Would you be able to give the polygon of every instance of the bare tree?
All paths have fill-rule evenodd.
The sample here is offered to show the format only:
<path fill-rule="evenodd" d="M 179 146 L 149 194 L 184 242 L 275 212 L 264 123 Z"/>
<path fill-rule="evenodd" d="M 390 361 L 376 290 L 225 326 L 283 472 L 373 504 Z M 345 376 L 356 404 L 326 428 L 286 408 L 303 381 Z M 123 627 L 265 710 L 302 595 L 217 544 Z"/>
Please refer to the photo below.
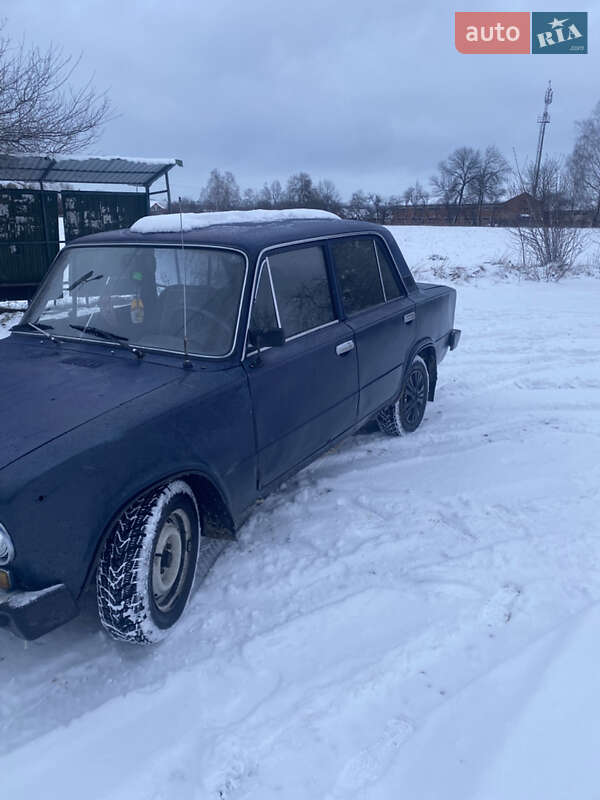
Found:
<path fill-rule="evenodd" d="M 272 181 L 269 187 L 271 195 L 273 208 L 277 208 L 283 205 L 285 198 L 283 189 L 279 180 L 275 179 L 277 180 Z"/>
<path fill-rule="evenodd" d="M 390 213 L 390 209 L 383 197 L 376 193 L 370 193 L 367 198 L 371 214 L 370 219 L 375 222 L 382 225 L 387 223 Z"/>
<path fill-rule="evenodd" d="M 420 183 L 417 179 L 415 184 L 413 201 L 414 205 L 419 206 L 424 206 L 428 204 L 430 195 L 429 194 Z"/>
<path fill-rule="evenodd" d="M 546 211 L 550 212 L 565 208 L 568 204 L 566 184 L 568 180 L 561 160 L 548 156 L 541 163 L 538 176 L 535 197 L 535 202 L 532 206 L 536 214 Z M 523 171 L 519 172 L 517 186 L 519 191 L 527 193 L 534 197 L 533 188 L 535 177 L 535 162 L 528 162 L 525 166 Z"/>
<path fill-rule="evenodd" d="M 448 205 L 452 204 L 456 196 L 456 180 L 449 174 L 447 170 L 443 169 L 440 162 L 438 173 L 430 178 L 430 182 L 432 187 L 434 197 L 441 203 Z"/>
<path fill-rule="evenodd" d="M 284 193 L 280 183 L 277 179 L 269 183 L 265 182 L 262 188 L 256 195 L 256 205 L 261 208 L 268 209 L 281 207 L 284 197 Z"/>
<path fill-rule="evenodd" d="M 431 178 L 431 183 L 437 198 L 449 207 L 453 206 L 452 222 L 456 223 L 460 213 L 460 209 L 472 190 L 472 185 L 480 168 L 481 156 L 479 151 L 469 147 L 462 147 L 455 150 L 446 160 L 439 163 L 438 168 L 438 174 Z"/>
<path fill-rule="evenodd" d="M 570 159 L 570 168 L 579 197 L 584 204 L 589 205 L 594 209 L 593 225 L 597 225 L 600 219 L 600 101 L 595 107 L 590 117 L 577 123 L 578 133 L 573 152 Z"/>
<path fill-rule="evenodd" d="M 312 178 L 307 172 L 301 172 L 290 176 L 287 183 L 286 200 L 292 206 L 303 208 L 310 207 L 314 201 L 314 194 Z"/>
<path fill-rule="evenodd" d="M 531 195 L 531 189 L 533 183 L 535 166 L 531 163 L 527 165 L 523 174 L 517 166 L 518 187 L 523 191 L 528 192 L 531 196 L 527 224 L 519 226 L 511 231 L 519 246 L 521 257 L 521 265 L 520 270 L 525 276 L 535 280 L 558 281 L 573 270 L 574 265 L 585 244 L 585 237 L 580 229 L 567 224 L 569 198 L 568 193 L 570 184 L 568 176 L 562 168 L 559 159 L 547 158 L 541 165 L 538 178 L 536 198 Z"/>
<path fill-rule="evenodd" d="M 314 192 L 314 202 L 316 206 L 323 209 L 337 214 L 341 208 L 341 197 L 334 183 L 330 180 L 320 180 Z"/>
<path fill-rule="evenodd" d="M 273 208 L 273 200 L 269 184 L 265 181 L 261 190 L 257 193 L 256 197 L 257 207 L 265 209 L 269 209 Z"/>
<path fill-rule="evenodd" d="M 422 186 L 418 180 L 417 180 L 414 186 L 408 187 L 403 194 L 403 200 L 405 205 L 423 206 L 427 204 L 429 199 L 429 194 Z M 390 204 L 395 205 L 398 204 L 394 202 L 395 198 L 390 197 Z"/>
<path fill-rule="evenodd" d="M 241 200 L 241 207 L 244 209 L 253 209 L 258 208 L 260 204 L 259 199 L 260 195 L 255 192 L 252 188 L 247 188 L 243 193 Z"/>
<path fill-rule="evenodd" d="M 482 207 L 485 202 L 496 203 L 500 197 L 504 194 L 507 178 L 510 172 L 510 167 L 506 160 L 495 146 L 488 146 L 479 161 L 479 165 L 474 177 L 469 186 L 469 193 L 474 199 L 477 205 L 477 225 L 481 224 Z"/>
<path fill-rule="evenodd" d="M 64 54 L 62 50 L 51 46 L 45 51 L 24 44 L 14 45 L 9 37 L 0 35 L 0 152 L 40 152 L 52 155 L 77 151 L 90 145 L 97 137 L 101 126 L 108 120 L 109 102 L 106 95 L 97 93 L 90 82 L 77 89 L 70 84 L 81 61 Z"/>
<path fill-rule="evenodd" d="M 217 169 L 213 169 L 210 174 L 208 181 L 201 194 L 201 199 L 204 209 L 210 211 L 219 211 L 239 209 L 241 205 L 241 199 L 239 187 L 233 174 L 228 171 L 222 173 Z"/>
<path fill-rule="evenodd" d="M 369 201 L 363 190 L 358 190 L 352 194 L 351 198 L 346 210 L 349 218 L 359 220 L 365 220 L 369 219 L 370 215 Z"/>
<path fill-rule="evenodd" d="M 409 218 L 402 214 L 399 218 L 405 222 L 414 221 L 416 217 L 422 219 L 422 216 L 415 209 L 423 208 L 428 204 L 429 198 L 429 194 L 417 180 L 413 186 L 409 186 L 403 193 L 402 198 L 394 196 L 390 196 L 387 203 L 390 219 L 394 220 L 398 218 L 398 209 L 403 205 L 413 207 Z"/>

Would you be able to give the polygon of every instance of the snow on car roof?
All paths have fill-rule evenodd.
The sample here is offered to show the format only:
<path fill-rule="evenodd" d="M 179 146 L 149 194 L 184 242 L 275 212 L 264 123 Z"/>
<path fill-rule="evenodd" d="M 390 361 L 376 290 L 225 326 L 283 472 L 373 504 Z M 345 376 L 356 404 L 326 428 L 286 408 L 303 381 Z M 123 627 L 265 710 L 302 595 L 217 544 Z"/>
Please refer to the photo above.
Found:
<path fill-rule="evenodd" d="M 130 230 L 137 233 L 168 233 L 179 232 L 182 228 L 185 232 L 218 225 L 237 224 L 253 224 L 300 219 L 341 219 L 338 215 L 323 210 L 302 208 L 298 209 L 235 211 L 153 215 L 141 218 L 132 225 Z"/>

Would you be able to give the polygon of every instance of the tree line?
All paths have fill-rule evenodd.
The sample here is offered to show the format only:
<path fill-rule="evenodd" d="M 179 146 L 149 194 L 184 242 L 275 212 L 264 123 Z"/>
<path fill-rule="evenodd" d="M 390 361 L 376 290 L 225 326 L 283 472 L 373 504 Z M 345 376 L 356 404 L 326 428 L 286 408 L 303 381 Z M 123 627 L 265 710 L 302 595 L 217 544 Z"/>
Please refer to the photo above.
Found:
<path fill-rule="evenodd" d="M 395 220 L 401 207 L 423 208 L 433 203 L 445 207 L 448 224 L 457 224 L 466 205 L 473 210 L 472 220 L 476 224 L 481 224 L 482 210 L 486 204 L 495 204 L 522 192 L 533 196 L 538 210 L 545 213 L 564 213 L 585 212 L 593 225 L 600 225 L 600 102 L 588 118 L 576 123 L 576 136 L 572 152 L 564 158 L 545 157 L 536 178 L 533 160 L 520 165 L 515 155 L 512 165 L 495 145 L 480 149 L 468 146 L 458 147 L 440 162 L 426 184 L 417 181 L 398 194 L 389 196 L 357 189 L 345 202 L 333 181 L 326 179 L 315 180 L 308 172 L 302 171 L 291 175 L 283 186 L 279 180 L 264 183 L 262 187 L 242 190 L 232 172 L 213 169 L 197 199 L 182 197 L 182 210 L 187 211 L 220 211 L 238 209 L 272 209 L 306 207 L 328 210 L 346 217 L 385 224 Z"/>

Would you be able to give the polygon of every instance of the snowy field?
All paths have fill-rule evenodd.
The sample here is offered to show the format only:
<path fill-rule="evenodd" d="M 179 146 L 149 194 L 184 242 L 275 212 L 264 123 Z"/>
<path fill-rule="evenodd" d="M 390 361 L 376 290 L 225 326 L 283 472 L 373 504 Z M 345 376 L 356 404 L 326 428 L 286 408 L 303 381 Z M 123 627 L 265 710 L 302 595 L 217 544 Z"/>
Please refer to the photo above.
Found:
<path fill-rule="evenodd" d="M 517 241 L 508 229 L 483 227 L 403 226 L 389 226 L 399 243 L 407 262 L 417 278 L 444 277 L 458 271 L 461 279 L 488 277 L 498 278 L 506 274 L 508 264 L 521 264 L 521 254 Z M 583 249 L 576 262 L 577 271 L 600 278 L 600 229 L 582 229 L 581 233 Z"/>
<path fill-rule="evenodd" d="M 462 345 L 442 363 L 437 397 L 418 432 L 395 441 L 368 429 L 302 472 L 260 507 L 217 563 L 174 634 L 161 647 L 140 650 L 108 640 L 99 628 L 92 603 L 79 620 L 29 645 L 0 632 L 0 772 L 5 795 L 15 800 L 43 797 L 139 800 L 480 800 L 599 800 L 597 745 L 600 740 L 600 324 L 600 280 L 577 278 L 555 285 L 485 279 L 458 285 L 457 326 L 463 329 Z M 470 267 L 504 254 L 504 230 L 399 228 L 394 230 L 412 265 L 436 253 Z"/>

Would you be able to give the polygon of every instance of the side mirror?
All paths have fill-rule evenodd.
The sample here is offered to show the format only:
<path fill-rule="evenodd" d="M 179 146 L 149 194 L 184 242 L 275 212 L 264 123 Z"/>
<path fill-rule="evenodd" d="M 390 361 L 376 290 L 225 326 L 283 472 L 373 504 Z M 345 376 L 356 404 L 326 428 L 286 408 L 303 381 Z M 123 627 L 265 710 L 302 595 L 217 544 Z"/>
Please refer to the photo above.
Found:
<path fill-rule="evenodd" d="M 275 328 L 266 330 L 258 329 L 251 329 L 249 332 L 249 342 L 258 350 L 267 347 L 282 347 L 285 343 L 285 334 L 282 328 Z"/>

